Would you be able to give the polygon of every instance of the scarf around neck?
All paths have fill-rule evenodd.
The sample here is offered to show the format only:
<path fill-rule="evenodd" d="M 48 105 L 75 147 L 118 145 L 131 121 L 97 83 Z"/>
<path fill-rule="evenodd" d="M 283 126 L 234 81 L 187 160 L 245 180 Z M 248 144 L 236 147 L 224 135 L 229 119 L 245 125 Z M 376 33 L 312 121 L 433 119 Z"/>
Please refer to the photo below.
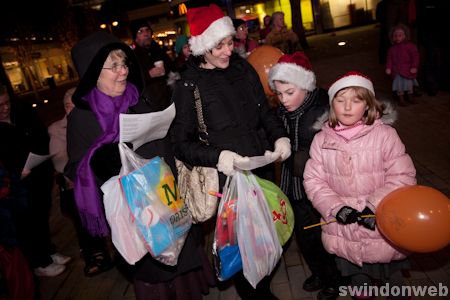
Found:
<path fill-rule="evenodd" d="M 91 109 L 103 132 L 92 144 L 78 166 L 74 186 L 75 199 L 78 208 L 83 226 L 94 236 L 106 236 L 109 232 L 101 198 L 95 175 L 90 165 L 91 158 L 97 149 L 106 144 L 117 142 L 119 138 L 119 115 L 126 112 L 130 106 L 136 105 L 139 95 L 136 87 L 132 83 L 127 83 L 126 89 L 122 95 L 115 97 L 111 97 L 105 94 L 96 88 L 92 89 L 84 98 L 89 104 Z"/>
<path fill-rule="evenodd" d="M 302 105 L 292 112 L 288 112 L 284 107 L 281 107 L 281 118 L 290 137 L 292 145 L 292 149 L 294 152 L 299 150 L 300 128 L 299 127 L 300 119 L 318 96 L 319 91 L 318 87 L 312 91 L 307 93 L 303 102 Z M 293 176 L 293 169 L 294 164 L 293 160 L 295 155 L 291 155 L 291 157 L 286 161 L 282 163 L 281 178 L 280 187 L 285 194 L 290 196 L 297 200 L 302 199 L 302 178 L 300 177 Z"/>

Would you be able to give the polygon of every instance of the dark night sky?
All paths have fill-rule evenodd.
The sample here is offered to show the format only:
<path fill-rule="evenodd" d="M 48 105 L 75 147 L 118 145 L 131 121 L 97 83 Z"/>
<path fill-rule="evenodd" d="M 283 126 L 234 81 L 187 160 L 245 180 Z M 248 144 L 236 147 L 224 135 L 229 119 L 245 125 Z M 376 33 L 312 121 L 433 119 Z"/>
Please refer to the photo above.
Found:
<path fill-rule="evenodd" d="M 34 29 L 47 28 L 51 25 L 56 23 L 63 15 L 65 8 L 65 1 L 57 0 L 25 1 L 12 0 L 3 2 L 0 14 L 0 30 L 4 33 L 16 29 L 18 25 L 23 25 L 30 26 Z"/>

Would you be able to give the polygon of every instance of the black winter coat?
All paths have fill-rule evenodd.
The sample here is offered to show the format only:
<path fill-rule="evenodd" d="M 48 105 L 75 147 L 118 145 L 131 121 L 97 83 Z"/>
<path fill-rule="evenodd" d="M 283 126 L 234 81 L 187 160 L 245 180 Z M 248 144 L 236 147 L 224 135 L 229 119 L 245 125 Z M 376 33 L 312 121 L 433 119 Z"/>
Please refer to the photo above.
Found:
<path fill-rule="evenodd" d="M 167 84 L 167 77 L 170 71 L 173 67 L 173 63 L 165 52 L 161 49 L 157 43 L 153 41 L 150 48 L 148 49 L 136 45 L 134 52 L 140 65 L 145 83 L 144 89 L 140 97 L 151 107 L 153 111 L 157 111 L 165 109 L 170 104 L 171 92 Z M 164 61 L 164 64 L 166 72 L 165 76 L 151 78 L 149 74 L 149 70 L 155 67 L 154 63 L 160 60 Z"/>
<path fill-rule="evenodd" d="M 225 69 L 204 69 L 195 65 L 191 58 L 187 63 L 187 69 L 182 75 L 182 79 L 176 85 L 173 96 L 177 111 L 175 119 L 172 125 L 172 138 L 174 145 L 175 156 L 186 163 L 196 166 L 216 167 L 221 150 L 233 151 L 243 156 L 254 156 L 263 155 L 266 150 L 273 150 L 274 142 L 279 138 L 288 136 L 281 121 L 277 117 L 275 111 L 269 106 L 257 73 L 247 61 L 234 54 L 231 58 L 230 65 Z M 193 92 L 196 84 L 199 88 L 204 119 L 207 128 L 209 145 L 203 144 L 199 139 L 197 128 L 197 116 L 194 104 L 195 100 Z"/>
<path fill-rule="evenodd" d="M 297 118 L 299 118 L 297 129 L 297 136 L 295 136 L 295 132 L 292 127 L 294 123 L 289 117 L 289 113 L 284 109 L 279 109 L 278 113 L 282 119 L 286 120 L 287 124 L 291 129 L 289 131 L 289 135 L 293 149 L 291 157 L 283 162 L 283 166 L 289 169 L 292 175 L 299 178 L 300 182 L 303 182 L 303 174 L 307 160 L 309 159 L 309 152 L 312 141 L 315 135 L 321 128 L 315 123 L 327 120 L 324 116 L 328 116 L 329 106 L 329 98 L 327 92 L 323 89 L 318 88 L 316 96 L 310 104 L 304 108 L 303 114 Z M 295 199 L 292 200 L 298 200 L 301 198 L 291 191 L 284 191 Z M 282 187 L 285 186 L 283 182 L 285 180 L 292 180 L 292 178 L 286 178 L 282 175 L 281 183 Z M 302 198 L 307 198 L 302 185 L 301 190 Z M 295 141 L 298 141 L 298 146 L 295 148 Z M 292 183 L 289 188 L 293 188 Z"/>

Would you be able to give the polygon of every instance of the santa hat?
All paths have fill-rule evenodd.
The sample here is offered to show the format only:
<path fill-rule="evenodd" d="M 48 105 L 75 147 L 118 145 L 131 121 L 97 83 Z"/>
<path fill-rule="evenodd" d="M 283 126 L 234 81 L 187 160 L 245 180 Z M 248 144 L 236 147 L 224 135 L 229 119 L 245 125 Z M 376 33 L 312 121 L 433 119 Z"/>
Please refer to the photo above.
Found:
<path fill-rule="evenodd" d="M 352 87 L 361 87 L 365 88 L 371 92 L 372 92 L 375 97 L 375 93 L 374 88 L 371 80 L 365 75 L 359 72 L 355 71 L 350 71 L 342 76 L 331 85 L 328 91 L 329 98 L 331 103 L 335 95 L 341 90 L 345 88 Z"/>
<path fill-rule="evenodd" d="M 231 18 L 225 16 L 220 8 L 216 4 L 212 4 L 207 7 L 202 7 L 190 8 L 187 12 L 187 19 L 190 29 L 191 37 L 189 42 L 192 53 L 195 56 L 199 56 L 212 49 L 223 39 L 227 37 L 235 34 L 235 30 Z"/>
<path fill-rule="evenodd" d="M 276 80 L 286 82 L 293 84 L 299 88 L 305 90 L 309 91 L 313 91 L 316 87 L 316 78 L 309 60 L 303 52 L 296 52 L 292 55 L 288 54 L 281 56 L 277 63 L 270 69 L 269 74 L 269 84 L 272 90 L 275 90 L 274 81 Z"/>

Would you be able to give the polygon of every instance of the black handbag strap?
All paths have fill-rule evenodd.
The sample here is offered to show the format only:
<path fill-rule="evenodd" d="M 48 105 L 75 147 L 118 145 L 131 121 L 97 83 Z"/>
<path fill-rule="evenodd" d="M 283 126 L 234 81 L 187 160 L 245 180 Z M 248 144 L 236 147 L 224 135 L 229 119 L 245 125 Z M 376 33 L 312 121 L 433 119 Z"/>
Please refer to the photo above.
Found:
<path fill-rule="evenodd" d="M 195 103 L 195 107 L 197 115 L 198 126 L 199 136 L 200 141 L 207 145 L 209 145 L 207 127 L 204 121 L 202 106 L 201 100 L 200 93 L 198 86 L 196 84 L 194 92 Z"/>

